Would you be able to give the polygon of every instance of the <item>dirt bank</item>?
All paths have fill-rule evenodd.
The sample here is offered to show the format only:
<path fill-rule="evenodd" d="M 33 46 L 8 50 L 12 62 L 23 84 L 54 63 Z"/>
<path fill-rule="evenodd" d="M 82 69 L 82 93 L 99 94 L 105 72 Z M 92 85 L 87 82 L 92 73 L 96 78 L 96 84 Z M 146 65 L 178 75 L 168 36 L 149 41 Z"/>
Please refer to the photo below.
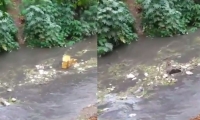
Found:
<path fill-rule="evenodd" d="M 7 12 L 11 15 L 14 21 L 14 22 L 18 29 L 17 37 L 19 45 L 20 44 L 24 44 L 23 31 L 23 24 L 21 24 L 20 17 L 20 8 L 21 0 L 12 0 L 10 1 L 14 4 L 12 5 L 10 5 Z"/>

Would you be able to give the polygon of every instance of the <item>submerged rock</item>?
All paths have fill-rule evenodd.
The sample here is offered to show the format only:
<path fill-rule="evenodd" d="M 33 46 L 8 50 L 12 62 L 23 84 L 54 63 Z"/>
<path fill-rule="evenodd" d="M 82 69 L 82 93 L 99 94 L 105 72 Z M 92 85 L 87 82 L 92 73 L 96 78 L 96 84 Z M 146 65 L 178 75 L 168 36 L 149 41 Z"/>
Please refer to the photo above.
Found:
<path fill-rule="evenodd" d="M 167 72 L 169 75 L 178 73 L 183 72 L 179 69 L 173 68 L 167 71 Z"/>

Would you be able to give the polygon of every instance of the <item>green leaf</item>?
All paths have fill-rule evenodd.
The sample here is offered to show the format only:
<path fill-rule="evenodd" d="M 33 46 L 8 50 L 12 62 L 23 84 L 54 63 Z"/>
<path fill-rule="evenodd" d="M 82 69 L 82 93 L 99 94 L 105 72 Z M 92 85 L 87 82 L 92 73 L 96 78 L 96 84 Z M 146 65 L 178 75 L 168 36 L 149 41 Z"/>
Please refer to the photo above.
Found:
<path fill-rule="evenodd" d="M 105 46 L 111 50 L 113 50 L 113 44 L 109 43 L 105 43 Z"/>
<path fill-rule="evenodd" d="M 5 47 L 7 46 L 3 44 L 2 47 L 5 51 L 8 51 L 7 47 Z"/>
<path fill-rule="evenodd" d="M 121 42 L 126 43 L 126 41 L 123 36 L 120 36 L 120 41 L 123 41 Z"/>

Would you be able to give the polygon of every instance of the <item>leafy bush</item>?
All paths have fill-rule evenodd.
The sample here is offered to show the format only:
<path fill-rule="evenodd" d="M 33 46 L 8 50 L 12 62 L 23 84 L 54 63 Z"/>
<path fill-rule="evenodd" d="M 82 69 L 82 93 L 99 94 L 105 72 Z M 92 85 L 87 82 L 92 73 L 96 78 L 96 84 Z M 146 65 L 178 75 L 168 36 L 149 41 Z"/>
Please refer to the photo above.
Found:
<path fill-rule="evenodd" d="M 93 35 L 96 31 L 96 27 L 94 23 L 94 17 L 95 19 L 94 12 L 92 11 L 93 12 L 87 11 L 91 9 L 94 10 L 95 6 L 90 6 L 88 9 L 84 10 L 81 20 L 75 19 L 76 14 L 75 11 L 75 7 L 74 5 L 69 3 L 67 4 L 64 2 L 60 1 L 46 0 L 46 2 L 41 2 L 41 0 L 40 0 L 40 4 L 33 2 L 35 3 L 27 3 L 28 6 L 28 4 L 32 4 L 32 5 L 26 8 L 23 12 L 25 16 L 25 22 L 26 20 L 24 32 L 27 39 L 27 43 L 32 46 L 45 47 L 64 46 L 68 43 L 73 44 L 78 41 L 82 40 L 85 35 Z"/>
<path fill-rule="evenodd" d="M 11 4 L 11 1 L 9 0 L 1 0 L 0 3 L 0 10 L 4 11 L 5 12 L 6 11 L 8 7 L 7 6 Z"/>
<path fill-rule="evenodd" d="M 84 30 L 81 22 L 80 21 L 75 19 L 74 16 L 75 16 L 74 7 L 72 5 L 68 4 L 63 4 L 65 5 L 60 5 L 57 7 L 58 9 L 57 13 L 55 13 L 55 19 L 54 19 L 56 23 L 62 27 L 62 32 L 65 33 L 65 38 L 67 39 L 75 42 L 76 41 L 80 41 L 82 39 Z"/>
<path fill-rule="evenodd" d="M 18 48 L 19 46 L 17 42 L 15 40 L 17 39 L 15 39 L 16 37 L 15 36 L 17 32 L 17 29 L 13 21 L 13 20 L 8 13 L 1 11 L 0 12 L 0 51 L 11 51 Z"/>
<path fill-rule="evenodd" d="M 87 7 L 95 4 L 98 0 L 70 0 L 71 2 L 72 3 L 73 3 L 78 6 Z"/>
<path fill-rule="evenodd" d="M 186 25 L 190 27 L 192 26 L 199 27 L 200 27 L 200 5 L 195 3 L 193 0 L 174 0 L 174 2 L 170 4 L 176 8 L 174 9 L 176 9 L 182 13 L 182 18 Z"/>
<path fill-rule="evenodd" d="M 107 52 L 112 51 L 113 48 L 120 44 L 128 44 L 132 41 L 137 39 L 137 34 L 135 33 L 134 24 L 134 19 L 127 7 L 126 4 L 120 1 L 114 0 L 101 0 L 103 1 L 99 4 L 98 11 L 97 19 L 98 27 L 98 34 L 97 32 L 98 38 L 98 54 L 104 54 Z"/>
<path fill-rule="evenodd" d="M 95 35 L 97 31 L 97 23 L 96 25 L 98 6 L 98 0 L 70 0 L 66 1 L 62 0 L 57 0 L 68 5 L 70 4 L 73 8 L 75 19 L 79 20 L 77 22 L 77 23 L 81 23 L 81 25 L 78 25 L 82 27 L 82 33 L 83 31 L 82 35 L 84 36 L 88 36 Z M 81 22 L 78 22 L 79 21 Z"/>
<path fill-rule="evenodd" d="M 142 21 L 145 33 L 146 33 L 151 36 L 159 36 L 163 37 L 172 36 L 178 34 L 184 34 L 188 32 L 189 28 L 194 27 L 200 27 L 199 25 L 200 21 L 200 5 L 196 4 L 193 0 L 138 0 L 138 2 L 142 5 L 143 9 L 142 17 Z"/>
<path fill-rule="evenodd" d="M 97 32 L 97 16 L 98 8 L 98 4 L 96 4 L 98 3 L 94 4 L 88 7 L 88 9 L 85 9 L 81 15 L 81 20 L 83 28 L 84 32 L 83 30 L 84 35 L 88 36 L 95 35 Z"/>
<path fill-rule="evenodd" d="M 51 15 L 46 13 L 41 7 L 40 5 L 32 5 L 26 9 L 25 12 L 25 18 L 26 22 L 25 23 L 24 32 L 27 44 L 31 46 L 44 47 L 65 46 L 64 35 L 61 31 L 62 30 L 61 27 L 52 21 L 52 17 Z"/>
<path fill-rule="evenodd" d="M 171 8 L 170 4 L 168 1 L 162 0 L 157 1 L 149 0 L 149 2 L 148 2 L 145 0 L 143 3 L 143 24 L 145 32 L 149 35 L 156 36 L 171 36 L 177 34 L 184 34 L 186 31 L 186 26 L 184 22 L 181 18 L 182 16 L 181 12 L 180 12 L 174 8 Z"/>

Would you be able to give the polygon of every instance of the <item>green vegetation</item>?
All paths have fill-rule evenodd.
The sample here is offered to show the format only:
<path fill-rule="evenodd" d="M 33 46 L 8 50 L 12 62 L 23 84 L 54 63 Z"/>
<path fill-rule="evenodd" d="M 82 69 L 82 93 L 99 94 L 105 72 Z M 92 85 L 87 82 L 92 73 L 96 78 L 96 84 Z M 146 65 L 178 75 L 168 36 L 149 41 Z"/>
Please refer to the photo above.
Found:
<path fill-rule="evenodd" d="M 97 11 L 98 1 L 92 0 L 73 0 L 69 1 L 61 0 L 22 0 L 22 4 L 20 4 L 21 15 L 22 15 L 25 21 L 23 25 L 23 31 L 25 42 L 28 46 L 35 47 L 43 47 L 47 48 L 56 47 L 64 47 L 68 45 L 71 45 L 79 41 L 84 40 L 84 37 L 95 35 L 97 31 L 96 17 Z M 14 4 L 9 0 L 4 0 L 0 2 L 0 34 L 1 38 L 0 43 L 0 49 L 6 51 L 10 51 L 15 49 L 19 47 L 16 36 L 17 31 L 17 27 L 15 25 L 14 21 L 7 12 L 9 3 Z"/>
<path fill-rule="evenodd" d="M 125 3 L 121 1 L 113 0 L 102 0 L 102 2 L 98 7 L 97 21 L 98 25 L 98 34 L 97 32 L 98 38 L 98 54 L 102 55 L 113 50 L 113 48 L 121 44 L 128 44 L 132 41 L 136 40 L 137 38 L 137 34 L 134 32 L 136 32 L 134 28 L 134 18 L 129 11 Z"/>
<path fill-rule="evenodd" d="M 175 35 L 180 34 L 185 34 L 195 29 L 200 27 L 200 5 L 196 3 L 192 0 L 138 0 L 139 4 L 141 5 L 143 10 L 142 15 L 142 21 L 145 33 L 148 35 L 153 36 L 166 37 Z"/>
<path fill-rule="evenodd" d="M 7 9 L 7 4 L 10 2 L 7 0 L 3 1 L 1 1 L 0 6 L 0 52 L 5 51 L 11 51 L 18 48 L 19 46 L 17 42 L 16 43 L 16 39 L 17 27 L 15 25 L 13 20 L 9 14 L 5 12 Z"/>
<path fill-rule="evenodd" d="M 33 2 L 28 6 L 26 2 L 25 3 L 25 8 L 22 13 L 25 17 L 25 21 L 24 32 L 26 39 L 26 43 L 30 46 L 45 47 L 49 47 L 59 46 L 63 47 L 67 45 L 68 44 L 73 44 L 78 41 L 83 40 L 83 37 L 92 35 L 96 33 L 96 26 L 94 25 L 94 21 L 86 19 L 92 17 L 93 18 L 95 17 L 92 10 L 90 13 L 90 9 L 94 9 L 92 7 L 96 6 L 97 2 L 92 1 L 92 3 L 88 0 L 87 1 L 88 3 L 80 2 L 80 0 L 77 4 L 76 1 L 68 2 L 67 2 L 60 0 L 55 1 L 45 0 L 47 1 L 42 1 Z M 89 8 L 88 5 L 89 4 L 90 4 Z M 80 12 L 81 9 L 81 14 Z M 88 15 L 87 17 L 85 16 Z"/>
<path fill-rule="evenodd" d="M 9 4 L 11 4 L 11 1 L 9 0 L 1 0 L 0 3 L 0 10 L 5 11 L 7 10 Z"/>
<path fill-rule="evenodd" d="M 167 37 L 177 35 L 187 34 L 188 32 L 192 32 L 200 27 L 200 5 L 198 0 L 133 0 L 132 2 L 136 5 L 141 7 L 142 11 L 140 14 L 142 18 L 137 18 L 141 23 L 145 36 L 146 35 L 154 37 Z M 136 31 L 134 29 L 134 18 L 128 9 L 126 4 L 126 0 L 102 0 L 102 1 L 98 8 L 98 20 L 97 22 L 99 26 L 98 33 L 98 52 L 100 55 L 104 54 L 113 50 L 113 48 L 121 44 L 128 43 L 137 39 Z"/>
<path fill-rule="evenodd" d="M 25 41 L 28 46 L 49 48 L 58 46 L 63 47 L 73 44 L 84 39 L 86 36 L 97 35 L 98 41 L 98 54 L 103 55 L 111 51 L 117 46 L 125 44 L 129 44 L 133 41 L 136 41 L 138 37 L 136 33 L 135 24 L 135 19 L 131 12 L 130 12 L 125 0 L 72 0 L 22 0 L 22 4 L 20 5 L 21 13 L 25 20 L 23 31 L 25 37 Z M 187 34 L 187 33 L 195 30 L 200 27 L 200 5 L 198 0 L 135 0 L 142 10 L 141 14 L 141 18 L 136 18 L 141 20 L 141 25 L 143 28 L 145 34 L 149 36 L 160 37 L 166 37 L 181 34 Z M 17 48 L 18 46 L 15 35 L 17 33 L 17 29 L 11 17 L 6 13 L 8 4 L 11 4 L 10 0 L 2 0 L 0 3 L 1 17 L 0 15 L 1 34 L 1 49 L 3 50 L 10 51 Z"/>

